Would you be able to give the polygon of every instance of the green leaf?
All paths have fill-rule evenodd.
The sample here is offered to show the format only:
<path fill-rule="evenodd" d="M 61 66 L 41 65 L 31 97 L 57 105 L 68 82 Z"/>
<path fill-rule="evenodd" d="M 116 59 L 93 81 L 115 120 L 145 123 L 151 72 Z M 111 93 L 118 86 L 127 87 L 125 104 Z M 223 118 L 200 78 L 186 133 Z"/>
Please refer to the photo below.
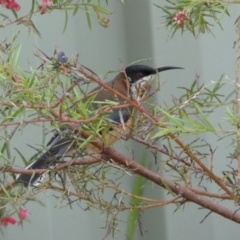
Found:
<path fill-rule="evenodd" d="M 134 209 L 129 212 L 129 214 L 127 226 L 127 240 L 132 240 L 134 239 L 135 231 L 137 223 L 137 220 L 139 216 L 139 209 Z M 141 196 L 143 195 L 143 188 L 144 180 L 145 180 L 142 176 L 138 175 L 134 185 L 133 191 L 132 191 L 134 195 Z M 136 198 L 131 197 L 131 205 L 134 206 L 138 206 L 141 204 L 141 200 Z M 142 156 L 141 163 L 142 166 L 145 166 L 147 157 L 145 151 Z"/>
<path fill-rule="evenodd" d="M 201 109 L 200 108 L 197 103 L 194 103 L 194 104 L 196 108 L 200 114 L 202 118 L 203 119 L 205 124 L 208 129 L 208 131 L 215 131 L 215 129 L 208 119 L 206 115 L 204 114 L 203 113 Z"/>
<path fill-rule="evenodd" d="M 87 6 L 85 4 L 85 12 L 86 16 L 89 29 L 91 29 L 91 16 L 89 11 L 88 10 Z"/>
<path fill-rule="evenodd" d="M 65 12 L 65 21 L 64 25 L 63 32 L 65 32 L 67 28 L 68 18 L 68 13 L 66 9 Z"/>

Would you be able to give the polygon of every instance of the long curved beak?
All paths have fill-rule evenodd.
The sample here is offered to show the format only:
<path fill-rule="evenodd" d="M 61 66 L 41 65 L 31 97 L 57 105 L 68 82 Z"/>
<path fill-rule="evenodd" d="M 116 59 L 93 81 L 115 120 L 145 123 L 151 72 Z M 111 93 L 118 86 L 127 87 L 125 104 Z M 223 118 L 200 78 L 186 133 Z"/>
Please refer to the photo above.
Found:
<path fill-rule="evenodd" d="M 168 70 L 177 69 L 185 69 L 181 67 L 167 66 L 166 66 L 164 67 L 157 68 L 157 71 L 160 72 Z"/>

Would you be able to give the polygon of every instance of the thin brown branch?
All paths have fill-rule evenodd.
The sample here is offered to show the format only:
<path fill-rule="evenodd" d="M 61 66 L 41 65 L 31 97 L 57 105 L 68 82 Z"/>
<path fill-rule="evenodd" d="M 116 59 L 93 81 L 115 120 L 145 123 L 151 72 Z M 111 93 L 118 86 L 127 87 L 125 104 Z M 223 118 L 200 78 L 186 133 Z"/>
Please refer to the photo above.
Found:
<path fill-rule="evenodd" d="M 208 197 L 222 199 L 223 201 L 223 199 L 227 200 L 231 200 L 230 196 L 226 194 L 219 194 L 205 191 L 196 189 L 194 188 L 188 188 L 192 191 L 197 194 Z"/>
<path fill-rule="evenodd" d="M 113 149 L 114 148 L 109 147 L 109 148 L 104 149 L 104 153 L 119 163 L 129 168 L 131 171 L 136 173 L 150 180 L 160 186 L 164 188 L 166 188 L 166 186 L 174 192 L 175 194 L 180 195 L 184 198 L 214 212 L 231 220 L 235 222 L 240 223 L 240 214 L 236 213 L 233 211 L 214 202 L 206 198 L 200 196 L 189 189 L 179 184 L 170 181 L 160 176 L 127 157 Z"/>
<path fill-rule="evenodd" d="M 4 167 L 0 168 L 0 171 L 5 172 L 15 173 L 20 174 L 27 174 L 31 175 L 35 173 L 36 174 L 43 174 L 51 171 L 56 171 L 56 172 L 64 169 L 70 166 L 75 165 L 89 165 L 97 163 L 98 163 L 102 160 L 95 158 L 89 158 L 87 159 L 80 159 L 70 160 L 64 163 L 62 163 L 58 165 L 53 169 L 21 169 L 9 167 Z"/>
<path fill-rule="evenodd" d="M 49 119 L 45 118 L 43 119 L 39 119 L 25 120 L 13 122 L 8 122 L 0 124 L 0 126 L 8 127 L 9 126 L 20 125 L 29 124 L 38 123 L 49 122 L 53 121 L 53 119 Z"/>
<path fill-rule="evenodd" d="M 131 136 L 131 140 L 132 139 L 142 144 L 147 146 L 152 149 L 157 150 L 159 152 L 163 153 L 163 154 L 168 156 L 172 159 L 174 159 L 183 163 L 187 166 L 192 166 L 192 163 L 187 161 L 184 159 L 177 156 L 172 155 L 170 152 L 165 149 L 162 148 L 157 145 L 150 143 L 136 136 Z M 195 168 L 198 170 L 203 170 L 200 168 Z"/>
<path fill-rule="evenodd" d="M 74 196 L 80 199 L 82 199 L 88 202 L 91 202 L 91 204 L 96 205 L 97 205 L 109 208 L 116 208 L 120 211 L 124 210 L 143 209 L 141 210 L 146 209 L 153 208 L 161 206 L 170 204 L 171 203 L 175 203 L 176 200 L 180 198 L 180 196 L 176 196 L 170 200 L 162 201 L 159 200 L 157 203 L 151 204 L 142 204 L 134 206 L 135 205 L 127 206 L 125 204 L 125 206 L 117 204 L 115 205 L 105 202 L 101 201 L 101 202 L 91 199 L 80 194 L 75 192 L 69 191 L 66 192 L 66 189 L 63 188 L 58 186 L 52 185 L 44 187 L 47 189 L 51 189 L 53 190 L 62 192 L 68 195 L 69 196 Z"/>

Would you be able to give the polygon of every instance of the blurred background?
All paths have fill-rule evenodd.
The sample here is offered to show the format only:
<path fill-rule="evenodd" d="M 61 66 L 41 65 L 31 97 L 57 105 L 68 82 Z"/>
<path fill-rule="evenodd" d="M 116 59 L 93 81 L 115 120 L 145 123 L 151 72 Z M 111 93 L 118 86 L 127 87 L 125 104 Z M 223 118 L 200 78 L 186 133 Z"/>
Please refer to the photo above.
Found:
<path fill-rule="evenodd" d="M 103 28 L 93 20 L 91 29 L 89 29 L 84 12 L 80 11 L 73 17 L 69 16 L 67 29 L 64 33 L 65 16 L 63 11 L 34 16 L 34 21 L 41 34 L 41 38 L 30 32 L 26 28 L 13 25 L 5 29 L 1 29 L 0 42 L 20 30 L 17 42 L 22 43 L 21 60 L 20 66 L 27 70 L 31 66 L 36 69 L 40 64 L 39 60 L 33 55 L 36 51 L 36 46 L 51 57 L 56 46 L 70 57 L 77 53 L 82 64 L 92 69 L 100 76 L 104 76 L 110 70 L 118 70 L 135 61 L 147 59 L 141 63 L 154 67 L 171 65 L 185 67 L 185 71 L 168 71 L 161 74 L 161 79 L 164 83 L 164 91 L 160 91 L 157 96 L 159 103 L 171 101 L 172 97 L 180 95 L 178 86 L 189 86 L 195 78 L 196 74 L 200 75 L 200 82 L 216 81 L 224 72 L 230 79 L 234 79 L 235 63 L 235 50 L 233 46 L 236 36 L 234 23 L 240 11 L 240 7 L 233 7 L 229 9 L 231 17 L 225 17 L 222 21 L 223 31 L 218 26 L 212 29 L 215 36 L 206 33 L 196 39 L 189 33 L 176 33 L 172 39 L 171 34 L 160 24 L 163 20 L 160 9 L 156 8 L 152 3 L 165 4 L 165 1 L 149 0 L 127 0 L 124 4 L 120 1 L 109 1 L 109 7 L 114 13 L 110 16 L 111 24 L 109 28 Z M 71 208 L 58 203 L 49 193 L 45 193 L 41 198 L 45 204 L 45 208 L 37 203 L 28 203 L 27 208 L 30 213 L 29 222 L 24 222 L 23 228 L 15 226 L 9 226 L 3 230 L 4 234 L 0 239 L 7 240 L 25 240 L 29 239 L 42 240 L 86 239 L 90 240 L 103 239 L 108 231 L 104 228 L 106 219 L 96 210 L 85 210 L 76 204 Z M 169 205 L 156 209 L 151 209 L 141 213 L 141 221 L 143 229 L 143 237 L 137 227 L 135 239 L 160 240 L 210 239 L 214 240 L 239 239 L 240 229 L 238 225 L 215 214 L 211 214 L 201 225 L 200 223 L 208 212 L 189 202 L 185 208 L 174 213 L 175 205 Z M 12 143 L 25 153 L 25 157 L 31 157 L 35 151 L 25 144 L 41 144 L 41 132 L 25 131 Z M 219 147 L 214 166 L 217 172 L 227 162 L 220 157 L 226 155 L 224 152 L 229 150 L 210 139 L 210 136 L 206 135 L 207 140 Z M 164 190 L 151 184 L 147 184 L 144 188 L 144 195 L 155 198 L 162 199 L 166 198 Z M 114 239 L 126 240 L 126 227 L 128 213 L 122 213 L 119 225 L 120 232 L 116 232 Z M 123 180 L 125 189 L 131 191 L 135 178 L 127 175 Z M 129 142 L 128 149 L 139 149 L 134 158 L 140 160 L 145 148 L 140 148 Z M 28 1 L 18 0 L 21 6 L 20 15 L 28 12 L 30 7 Z M 148 167 L 155 169 L 157 168 L 151 156 L 148 161 Z M 116 148 L 121 151 L 127 150 L 119 143 Z M 113 78 L 114 74 L 108 74 L 106 80 Z M 106 239 L 112 239 L 111 235 Z M 0 11 L 5 11 L 2 7 Z"/>

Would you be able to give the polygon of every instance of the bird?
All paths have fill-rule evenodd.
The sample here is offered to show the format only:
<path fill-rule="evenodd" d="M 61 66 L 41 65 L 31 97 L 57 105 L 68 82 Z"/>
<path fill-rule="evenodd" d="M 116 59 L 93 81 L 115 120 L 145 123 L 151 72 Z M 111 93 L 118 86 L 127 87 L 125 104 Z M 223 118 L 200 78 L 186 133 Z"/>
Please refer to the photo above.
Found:
<path fill-rule="evenodd" d="M 182 67 L 166 66 L 164 67 L 154 68 L 144 65 L 136 64 L 138 65 L 130 65 L 116 75 L 117 76 L 105 84 L 110 87 L 112 91 L 106 89 L 99 86 L 93 89 L 88 95 L 84 102 L 90 101 L 88 106 L 90 110 L 97 110 L 109 104 L 109 102 L 116 102 L 120 105 L 127 103 L 125 99 L 120 96 L 124 96 L 132 100 L 136 97 L 141 98 L 151 87 L 153 79 L 159 72 L 176 69 L 183 69 Z M 62 129 L 54 135 L 47 145 L 47 150 L 28 166 L 24 169 L 41 169 L 52 168 L 67 156 L 81 156 L 81 152 L 86 151 L 79 148 L 82 144 L 77 144 L 73 132 L 76 127 L 75 126 Z M 108 134 L 104 134 L 104 145 L 106 147 L 111 145 L 120 138 L 124 131 L 131 123 L 131 119 L 134 108 L 131 106 L 127 106 L 122 108 L 114 108 L 103 116 L 110 123 L 111 127 L 107 128 Z M 39 186 L 43 180 L 43 175 L 36 173 L 31 174 L 18 174 L 16 178 L 16 183 L 22 183 L 25 187 L 30 186 Z M 114 91 L 118 91 L 119 95 L 115 95 Z M 114 132 L 114 128 L 120 128 Z M 91 143 L 89 143 L 86 148 L 91 145 Z M 100 130 L 99 135 L 103 134 Z M 96 150 L 91 150 L 91 152 L 98 151 Z"/>

